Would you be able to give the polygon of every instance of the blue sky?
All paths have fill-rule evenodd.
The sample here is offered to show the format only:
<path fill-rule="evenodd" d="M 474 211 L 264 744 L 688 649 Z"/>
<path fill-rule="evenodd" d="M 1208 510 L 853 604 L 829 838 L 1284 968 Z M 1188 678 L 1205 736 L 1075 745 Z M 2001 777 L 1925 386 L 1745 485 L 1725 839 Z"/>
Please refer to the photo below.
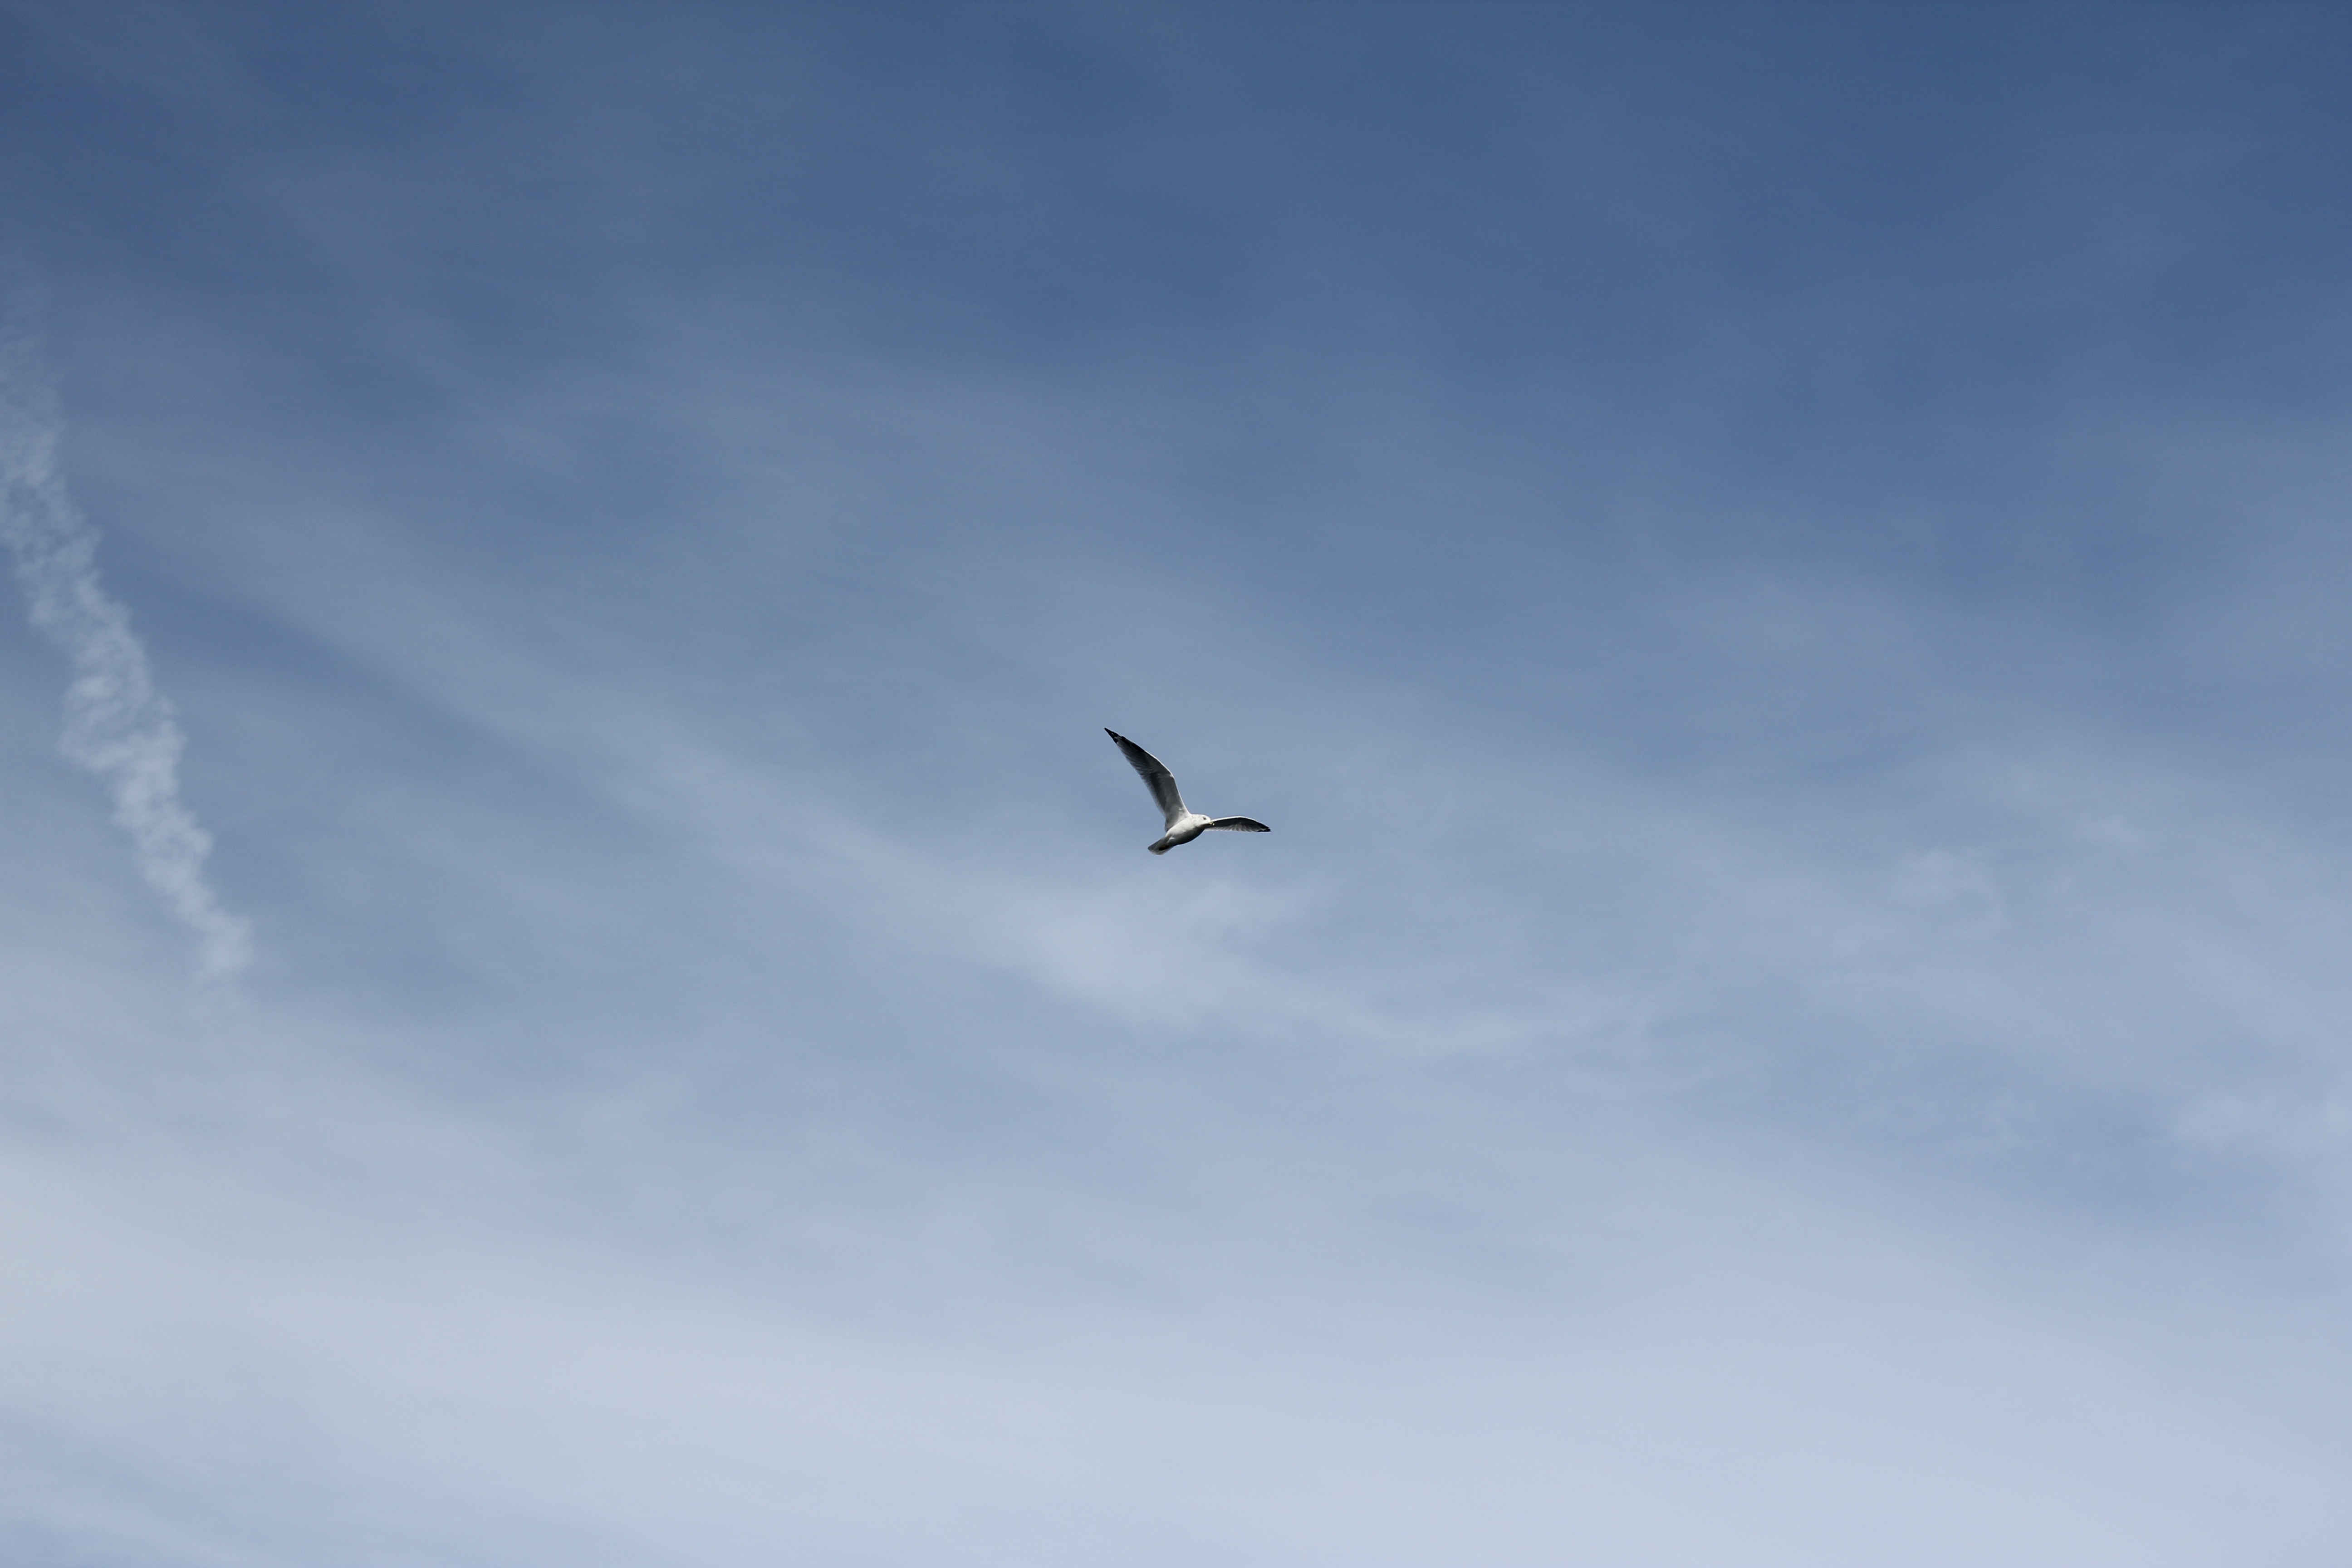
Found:
<path fill-rule="evenodd" d="M 23 607 L 0 619 L 0 1556 L 96 1568 L 1624 1564 L 2318 1564 L 2352 1552 L 2352 825 L 2347 718 L 2352 17 L 2335 6 L 90 5 L 0 8 L 1 460 Z M 1197 805 L 1274 826 L 1147 857 L 1159 823 L 1103 726 L 1164 756 Z"/>

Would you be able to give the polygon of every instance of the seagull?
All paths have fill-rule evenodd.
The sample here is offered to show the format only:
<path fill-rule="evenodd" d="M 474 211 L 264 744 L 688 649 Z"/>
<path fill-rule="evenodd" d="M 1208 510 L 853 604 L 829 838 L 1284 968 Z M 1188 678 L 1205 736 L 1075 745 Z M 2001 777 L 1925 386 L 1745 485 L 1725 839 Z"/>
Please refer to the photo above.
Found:
<path fill-rule="evenodd" d="M 1190 842 L 1208 829 L 1266 834 L 1271 828 L 1243 816 L 1212 818 L 1187 809 L 1171 773 L 1163 764 L 1132 742 L 1112 731 L 1105 731 L 1142 779 L 1165 816 L 1166 835 L 1148 847 L 1150 853 L 1160 856 L 1175 847 Z"/>

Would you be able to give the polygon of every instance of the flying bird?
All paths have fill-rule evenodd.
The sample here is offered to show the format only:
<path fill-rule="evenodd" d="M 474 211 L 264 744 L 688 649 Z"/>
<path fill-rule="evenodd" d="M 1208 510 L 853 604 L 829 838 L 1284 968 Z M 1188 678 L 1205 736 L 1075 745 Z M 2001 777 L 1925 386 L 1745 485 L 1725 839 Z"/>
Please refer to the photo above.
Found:
<path fill-rule="evenodd" d="M 1166 834 L 1147 848 L 1158 856 L 1179 845 L 1187 844 L 1207 830 L 1260 833 L 1271 832 L 1266 826 L 1242 816 L 1213 818 L 1188 810 L 1171 773 L 1162 763 L 1128 739 L 1108 729 L 1105 731 L 1145 783 L 1165 816 Z"/>

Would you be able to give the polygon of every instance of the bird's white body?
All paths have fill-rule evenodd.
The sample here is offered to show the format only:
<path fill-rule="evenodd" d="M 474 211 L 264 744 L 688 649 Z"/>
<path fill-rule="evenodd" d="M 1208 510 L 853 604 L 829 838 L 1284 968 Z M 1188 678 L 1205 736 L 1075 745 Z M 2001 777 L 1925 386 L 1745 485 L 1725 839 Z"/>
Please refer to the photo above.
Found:
<path fill-rule="evenodd" d="M 1214 824 L 1214 819 L 1188 810 L 1170 822 L 1166 835 L 1148 847 L 1154 853 L 1163 853 L 1168 849 L 1192 841 Z"/>
<path fill-rule="evenodd" d="M 1271 831 L 1264 825 L 1244 816 L 1213 818 L 1190 810 L 1184 804 L 1171 773 L 1147 752 L 1116 732 L 1105 730 L 1142 779 L 1164 814 L 1166 832 L 1148 847 L 1156 856 L 1199 837 L 1203 832 L 1213 830 L 1264 833 Z"/>

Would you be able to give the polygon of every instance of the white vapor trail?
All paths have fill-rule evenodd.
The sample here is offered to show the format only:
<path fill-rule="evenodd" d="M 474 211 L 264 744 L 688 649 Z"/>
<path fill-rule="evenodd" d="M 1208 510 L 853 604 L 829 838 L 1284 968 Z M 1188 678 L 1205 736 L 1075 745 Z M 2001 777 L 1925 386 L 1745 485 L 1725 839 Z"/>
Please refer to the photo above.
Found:
<path fill-rule="evenodd" d="M 0 312 L 0 532 L 13 554 L 35 626 L 67 655 L 71 667 L 61 748 L 68 759 L 102 775 L 112 797 L 115 822 L 131 837 L 137 868 L 199 941 L 199 972 L 208 978 L 226 978 L 249 962 L 250 940 L 247 922 L 222 908 L 202 872 L 212 841 L 178 798 L 177 764 L 185 740 L 170 703 L 155 687 L 143 647 L 130 626 L 125 608 L 104 592 L 94 560 L 98 535 L 68 493 L 58 457 L 62 423 L 54 392 L 39 367 L 25 311 Z"/>

